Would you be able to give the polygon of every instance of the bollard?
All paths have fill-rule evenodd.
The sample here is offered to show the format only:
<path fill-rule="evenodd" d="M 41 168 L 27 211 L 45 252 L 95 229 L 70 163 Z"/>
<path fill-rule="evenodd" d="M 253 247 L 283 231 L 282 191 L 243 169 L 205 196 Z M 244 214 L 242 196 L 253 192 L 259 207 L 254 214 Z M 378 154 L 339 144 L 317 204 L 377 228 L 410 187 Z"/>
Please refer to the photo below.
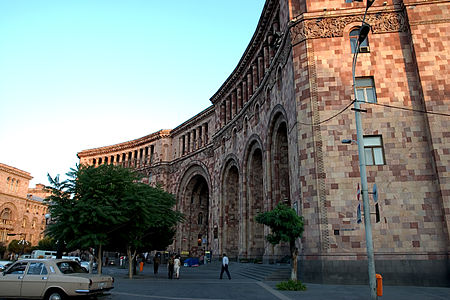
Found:
<path fill-rule="evenodd" d="M 377 296 L 383 296 L 383 289 L 382 276 L 380 274 L 376 274 L 377 290 Z"/>
<path fill-rule="evenodd" d="M 144 262 L 140 262 L 139 265 L 139 269 L 141 273 L 143 270 Z"/>

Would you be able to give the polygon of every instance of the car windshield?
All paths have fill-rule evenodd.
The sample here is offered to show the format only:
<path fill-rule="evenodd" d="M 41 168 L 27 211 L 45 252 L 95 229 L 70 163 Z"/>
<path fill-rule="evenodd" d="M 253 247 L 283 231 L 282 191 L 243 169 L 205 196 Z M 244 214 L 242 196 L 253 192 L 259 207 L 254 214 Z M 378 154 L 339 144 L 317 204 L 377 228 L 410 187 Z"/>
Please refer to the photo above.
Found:
<path fill-rule="evenodd" d="M 63 274 L 82 273 L 86 273 L 86 272 L 77 262 L 73 261 L 66 261 L 57 263 L 59 269 Z"/>

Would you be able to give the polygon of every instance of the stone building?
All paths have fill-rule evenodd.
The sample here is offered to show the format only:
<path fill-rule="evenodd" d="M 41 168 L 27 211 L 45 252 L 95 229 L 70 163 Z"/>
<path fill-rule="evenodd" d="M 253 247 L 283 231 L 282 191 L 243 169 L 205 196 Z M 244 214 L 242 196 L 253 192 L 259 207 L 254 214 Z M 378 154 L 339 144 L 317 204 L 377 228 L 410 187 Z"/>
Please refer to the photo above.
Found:
<path fill-rule="evenodd" d="M 34 188 L 28 188 L 29 182 L 33 177 L 29 173 L 7 165 L 0 163 L 0 241 L 6 245 L 13 239 L 20 240 L 25 240 L 32 245 L 37 245 L 39 241 L 44 237 L 45 221 L 45 215 L 47 212 L 47 205 L 42 202 L 44 198 L 50 195 L 50 191 L 45 189 L 44 185 L 39 184 Z"/>
<path fill-rule="evenodd" d="M 78 155 L 82 164 L 120 164 L 138 169 L 150 184 L 160 183 L 177 198 L 177 208 L 187 216 L 187 221 L 179 227 L 172 249 L 197 255 L 203 249 L 211 249 L 216 256 L 225 251 L 232 258 L 260 258 L 268 262 L 278 260 L 288 253 L 286 247 L 273 247 L 263 239 L 268 229 L 254 222 L 256 213 L 270 210 L 281 201 L 290 204 L 305 219 L 305 232 L 298 244 L 300 248 L 300 274 L 305 281 L 360 283 L 368 281 L 364 225 L 357 222 L 357 190 L 360 180 L 357 145 L 342 145 L 342 139 L 356 139 L 355 114 L 350 109 L 353 99 L 352 58 L 366 3 L 348 0 L 311 1 L 307 0 L 267 0 L 256 30 L 238 65 L 210 100 L 211 106 L 172 130 L 163 130 L 138 139 L 111 146 L 82 151 Z M 356 85 L 358 100 L 362 101 L 364 142 L 369 186 L 378 185 L 379 223 L 371 215 L 376 267 L 387 283 L 448 285 L 449 259 L 450 192 L 449 171 L 450 166 L 449 119 L 450 72 L 449 61 L 450 38 L 448 33 L 450 6 L 449 1 L 389 0 L 376 2 L 369 10 L 366 21 L 372 26 L 368 38 L 361 46 L 356 68 Z M 375 211 L 375 204 L 371 199 L 371 210 Z"/>

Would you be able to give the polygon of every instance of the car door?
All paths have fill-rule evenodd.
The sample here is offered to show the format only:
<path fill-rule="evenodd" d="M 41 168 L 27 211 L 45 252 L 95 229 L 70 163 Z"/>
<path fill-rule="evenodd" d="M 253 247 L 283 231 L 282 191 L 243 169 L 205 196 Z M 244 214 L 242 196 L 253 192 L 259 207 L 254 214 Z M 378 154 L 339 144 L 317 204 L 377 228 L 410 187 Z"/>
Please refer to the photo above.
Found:
<path fill-rule="evenodd" d="M 48 271 L 46 267 L 44 262 L 30 262 L 30 263 L 22 281 L 21 292 L 21 297 L 42 297 L 46 287 L 48 279 Z"/>
<path fill-rule="evenodd" d="M 0 275 L 0 297 L 19 297 L 21 289 L 22 282 L 26 269 L 28 262 L 19 261 L 14 264 L 7 270 Z"/>

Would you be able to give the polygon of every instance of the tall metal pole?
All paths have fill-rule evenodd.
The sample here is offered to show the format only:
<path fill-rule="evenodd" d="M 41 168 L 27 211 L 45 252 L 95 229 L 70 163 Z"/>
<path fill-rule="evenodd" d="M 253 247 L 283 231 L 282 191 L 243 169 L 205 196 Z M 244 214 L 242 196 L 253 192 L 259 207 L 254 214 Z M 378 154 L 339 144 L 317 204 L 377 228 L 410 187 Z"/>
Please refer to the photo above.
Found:
<path fill-rule="evenodd" d="M 375 269 L 374 256 L 371 221 L 370 216 L 370 207 L 368 193 L 368 188 L 365 155 L 364 150 L 363 131 L 360 111 L 360 104 L 358 100 L 356 86 L 355 73 L 357 57 L 359 50 L 359 38 L 356 47 L 352 67 L 353 85 L 355 98 L 354 107 L 356 124 L 358 152 L 362 195 L 363 202 L 366 245 L 368 261 L 368 267 L 369 283 L 371 300 L 377 300 Z M 367 8 L 363 20 L 364 21 L 367 12 Z"/>

